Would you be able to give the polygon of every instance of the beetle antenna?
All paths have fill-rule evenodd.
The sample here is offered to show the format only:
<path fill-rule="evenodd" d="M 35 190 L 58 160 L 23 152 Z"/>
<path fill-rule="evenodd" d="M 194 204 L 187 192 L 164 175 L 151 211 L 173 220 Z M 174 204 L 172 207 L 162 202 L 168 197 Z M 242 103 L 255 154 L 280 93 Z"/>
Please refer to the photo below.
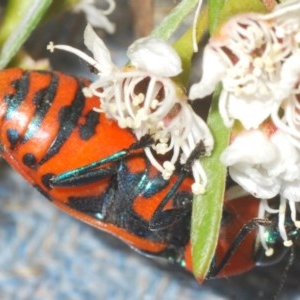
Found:
<path fill-rule="evenodd" d="M 182 166 L 178 178 L 172 187 L 156 209 L 149 223 L 150 230 L 154 231 L 169 227 L 172 223 L 170 219 L 166 219 L 163 222 L 163 210 L 172 197 L 173 198 L 183 181 L 190 175 L 194 161 L 201 156 L 205 154 L 204 144 L 203 141 L 200 141 L 191 153 L 186 162 Z M 175 218 L 178 214 L 173 210 Z"/>
<path fill-rule="evenodd" d="M 290 252 L 289 256 L 288 261 L 285 267 L 282 275 L 281 278 L 279 286 L 273 299 L 275 300 L 279 299 L 279 297 L 287 280 L 287 276 L 289 271 L 295 260 L 295 247 L 293 246 L 294 247 L 290 247 Z"/>

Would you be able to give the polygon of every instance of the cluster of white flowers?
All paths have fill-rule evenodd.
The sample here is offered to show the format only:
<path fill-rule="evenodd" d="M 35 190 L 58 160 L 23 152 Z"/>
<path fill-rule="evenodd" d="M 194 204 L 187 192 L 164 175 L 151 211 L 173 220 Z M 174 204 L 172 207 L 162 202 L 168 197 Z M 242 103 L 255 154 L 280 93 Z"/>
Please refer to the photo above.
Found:
<path fill-rule="evenodd" d="M 116 6 L 115 1 L 116 0 L 106 0 L 104 1 L 108 3 L 108 8 L 106 9 L 100 9 L 96 7 L 96 0 L 80 0 L 75 6 L 73 9 L 74 12 L 83 12 L 86 16 L 87 21 L 94 27 L 103 29 L 109 33 L 111 34 L 115 32 L 115 24 L 112 23 L 107 17 L 107 15 L 111 14 L 114 10 Z"/>
<path fill-rule="evenodd" d="M 113 63 L 109 51 L 103 42 L 95 33 L 90 25 L 85 28 L 84 39 L 85 45 L 92 52 L 93 58 L 75 48 L 64 45 L 49 45 L 49 50 L 60 49 L 75 53 L 94 67 L 98 76 L 84 92 L 86 96 L 98 96 L 100 104 L 96 110 L 115 120 L 121 128 L 130 128 L 138 139 L 148 134 L 154 139 L 153 146 L 145 148 L 145 153 L 154 167 L 158 169 L 166 180 L 170 178 L 177 162 L 185 163 L 197 145 L 201 142 L 207 155 L 212 151 L 214 142 L 209 129 L 206 124 L 193 110 L 188 101 L 202 98 L 212 93 L 221 81 L 223 87 L 219 101 L 219 110 L 225 126 L 233 128 L 231 143 L 224 151 L 221 156 L 222 163 L 228 166 L 230 175 L 245 191 L 261 199 L 259 217 L 264 217 L 268 214 L 278 214 L 278 228 L 285 245 L 289 247 L 292 243 L 286 230 L 287 205 L 290 211 L 290 218 L 296 227 L 300 229 L 300 222 L 297 218 L 297 204 L 300 200 L 300 6 L 300 2 L 291 0 L 277 6 L 273 12 L 266 14 L 250 13 L 237 15 L 224 24 L 210 39 L 204 50 L 203 61 L 203 73 L 200 81 L 191 87 L 188 97 L 182 87 L 172 79 L 182 72 L 181 60 L 173 48 L 161 40 L 149 37 L 137 40 L 128 49 L 129 64 L 120 68 Z M 107 11 L 101 11 L 105 22 L 101 26 L 97 23 L 99 16 L 93 0 L 82 0 L 75 9 L 85 11 L 91 25 L 103 27 L 110 33 L 114 29 L 105 16 L 115 8 L 114 0 L 107 0 L 109 7 Z M 208 179 L 199 160 L 195 160 L 191 166 L 195 182 L 191 190 L 197 194 L 205 192 Z M 261 226 L 260 231 L 261 241 L 268 254 L 272 253 L 264 238 L 265 231 Z M 276 208 L 271 208 L 268 200 L 280 195 L 280 202 Z M 162 162 L 157 156 L 169 154 L 170 159 Z M 197 17 L 203 1 L 199 1 L 196 14 Z M 194 38 L 196 33 L 194 21 Z"/>
<path fill-rule="evenodd" d="M 217 84 L 221 81 L 223 88 L 219 101 L 219 111 L 226 126 L 235 128 L 231 143 L 222 154 L 221 160 L 228 167 L 231 177 L 248 192 L 261 199 L 260 217 L 267 213 L 278 214 L 278 225 L 280 233 L 286 247 L 292 244 L 285 229 L 286 208 L 288 203 L 291 213 L 291 217 L 296 227 L 300 228 L 300 222 L 297 218 L 297 204 L 300 200 L 300 61 L 300 1 L 288 1 L 284 4 L 278 5 L 273 12 L 266 14 L 249 13 L 236 16 L 229 20 L 210 40 L 204 51 L 203 62 L 203 73 L 201 81 L 190 88 L 190 99 L 201 98 L 213 92 Z M 279 194 L 281 199 L 278 209 L 270 209 L 268 200 Z M 261 228 L 261 240 L 265 232 Z M 243 130 L 237 130 L 241 123 Z M 264 247 L 268 250 L 266 245 L 263 241 Z"/>
<path fill-rule="evenodd" d="M 165 179 L 169 179 L 173 172 L 177 162 L 184 164 L 198 143 L 202 141 L 205 152 L 208 156 L 213 148 L 213 138 L 206 124 L 193 110 L 187 100 L 187 96 L 182 88 L 171 79 L 182 71 L 180 58 L 173 48 L 163 41 L 152 38 L 143 38 L 138 40 L 129 47 L 128 54 L 130 64 L 120 69 L 113 64 L 109 51 L 101 40 L 95 33 L 89 24 L 84 32 L 84 43 L 93 54 L 93 58 L 78 50 L 68 46 L 51 44 L 47 47 L 51 50 L 60 49 L 72 52 L 84 59 L 98 71 L 98 78 L 83 92 L 88 96 L 95 95 L 99 97 L 100 103 L 98 111 L 106 113 L 108 117 L 117 121 L 120 127 L 132 129 L 138 139 L 149 133 L 154 141 L 153 146 L 145 149 L 146 154 L 153 166 L 159 170 Z M 192 165 L 192 170 L 195 181 L 191 189 L 195 193 L 204 193 L 207 185 L 207 177 L 200 162 L 197 158 Z M 163 155 L 171 153 L 171 159 L 161 162 L 157 159 L 157 155 Z"/>

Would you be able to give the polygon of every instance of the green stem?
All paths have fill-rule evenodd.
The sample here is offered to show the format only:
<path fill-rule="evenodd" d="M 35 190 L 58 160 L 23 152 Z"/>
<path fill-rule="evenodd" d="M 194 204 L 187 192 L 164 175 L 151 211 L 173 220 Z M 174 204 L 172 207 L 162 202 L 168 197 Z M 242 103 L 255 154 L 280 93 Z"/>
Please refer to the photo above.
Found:
<path fill-rule="evenodd" d="M 25 1 L 11 0 L 10 1 L 7 8 L 7 15 L 5 19 L 6 23 L 3 24 L 4 28 L 0 33 L 1 41 L 3 45 L 0 56 L 0 69 L 4 68 L 9 62 L 12 58 L 17 52 L 35 28 L 52 2 L 51 0 L 29 0 Z M 22 5 L 19 4 L 22 2 Z"/>
<path fill-rule="evenodd" d="M 192 11 L 197 5 L 198 4 L 198 0 L 182 0 L 160 23 L 153 31 L 151 34 L 152 37 L 155 37 L 166 41 L 169 40 L 175 31 L 179 26 Z"/>

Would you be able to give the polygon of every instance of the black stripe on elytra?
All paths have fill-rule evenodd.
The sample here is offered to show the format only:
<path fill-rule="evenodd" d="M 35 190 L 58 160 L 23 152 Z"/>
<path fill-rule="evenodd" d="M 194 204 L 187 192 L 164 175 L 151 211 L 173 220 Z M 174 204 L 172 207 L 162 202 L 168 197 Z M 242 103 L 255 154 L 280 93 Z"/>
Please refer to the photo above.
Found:
<path fill-rule="evenodd" d="M 7 111 L 6 109 L 5 119 L 7 120 L 13 118 L 13 116 L 15 112 L 21 104 L 26 98 L 30 84 L 30 72 L 28 71 L 24 71 L 21 78 L 20 78 L 16 80 L 11 83 L 12 87 L 14 87 L 16 91 L 14 94 L 9 94 L 5 96 L 4 101 L 7 105 Z"/>
<path fill-rule="evenodd" d="M 93 110 L 90 110 L 85 117 L 85 124 L 79 126 L 79 132 L 81 139 L 86 140 L 90 139 L 94 134 L 96 129 L 97 124 L 99 123 L 100 115 L 99 113 Z"/>
<path fill-rule="evenodd" d="M 59 120 L 58 118 L 59 126 L 58 133 L 50 148 L 42 159 L 39 163 L 40 165 L 44 163 L 54 156 L 58 153 L 65 142 L 69 137 L 76 127 L 85 105 L 85 97 L 82 92 L 84 85 L 77 80 L 77 90 L 73 101 L 71 105 L 62 107 L 59 113 Z"/>
<path fill-rule="evenodd" d="M 44 188 L 45 186 L 47 190 L 48 188 L 49 190 L 52 189 L 51 184 L 51 180 L 55 175 L 52 173 L 48 173 L 46 174 L 41 177 Z"/>
<path fill-rule="evenodd" d="M 18 131 L 14 129 L 7 129 L 6 133 L 8 141 L 9 141 L 11 149 L 12 148 L 14 148 L 18 142 L 20 138 L 20 135 Z"/>
<path fill-rule="evenodd" d="M 42 89 L 35 94 L 33 100 L 33 105 L 34 103 L 36 109 L 35 110 L 34 115 L 31 121 L 28 126 L 27 130 L 24 135 L 22 142 L 23 143 L 27 142 L 36 132 L 39 128 L 51 106 L 55 98 L 58 86 L 59 78 L 56 74 L 52 73 L 47 73 L 52 76 L 51 77 L 51 81 L 49 85 L 45 88 Z"/>
<path fill-rule="evenodd" d="M 114 174 L 112 174 L 108 184 L 103 192 L 92 196 L 80 196 L 70 195 L 68 198 L 70 207 L 87 215 L 89 215 L 104 223 L 109 223 L 121 228 L 134 235 L 155 242 L 164 242 L 169 249 L 176 249 L 175 253 L 168 253 L 175 259 L 179 256 L 181 256 L 180 249 L 185 246 L 189 240 L 190 222 L 190 207 L 183 205 L 182 200 L 186 200 L 192 194 L 184 192 L 179 192 L 175 194 L 175 198 L 180 198 L 174 202 L 174 209 L 184 214 L 181 218 L 176 218 L 174 222 L 170 222 L 170 226 L 154 231 L 150 229 L 148 220 L 144 219 L 143 215 L 137 214 L 133 208 L 135 200 L 141 195 L 150 195 L 166 187 L 161 181 L 165 182 L 160 175 L 153 187 L 150 182 L 154 179 L 149 177 L 149 169 L 147 168 L 142 172 L 136 173 L 132 173 L 126 164 L 126 160 L 121 160 Z M 151 199 L 144 199 L 146 207 Z M 178 217 L 174 213 L 170 216 Z M 102 184 L 100 179 L 98 184 Z"/>
<path fill-rule="evenodd" d="M 69 199 L 69 206 L 74 209 L 78 210 L 78 211 L 90 214 L 96 214 L 99 219 L 101 219 L 100 215 L 102 210 L 102 204 L 103 206 L 101 194 L 96 196 L 88 196 L 78 197 L 70 196 Z"/>
<path fill-rule="evenodd" d="M 22 158 L 22 162 L 28 167 L 34 169 L 36 167 L 37 161 L 36 156 L 35 158 L 34 154 L 30 153 L 26 153 Z"/>

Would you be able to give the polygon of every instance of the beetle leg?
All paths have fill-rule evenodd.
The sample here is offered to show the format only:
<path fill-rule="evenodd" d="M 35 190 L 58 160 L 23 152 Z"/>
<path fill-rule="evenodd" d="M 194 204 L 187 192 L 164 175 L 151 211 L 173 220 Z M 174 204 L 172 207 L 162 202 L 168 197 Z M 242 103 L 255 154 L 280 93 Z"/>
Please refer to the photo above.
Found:
<path fill-rule="evenodd" d="M 263 226 L 267 226 L 269 227 L 273 225 L 274 225 L 272 221 L 265 219 L 258 219 L 256 218 L 249 221 L 249 222 L 244 225 L 235 238 L 233 242 L 218 265 L 217 265 L 213 262 L 208 275 L 207 274 L 207 279 L 216 277 L 226 266 L 230 261 L 235 252 L 244 240 L 248 234 L 252 232 L 256 227 L 257 229 L 259 225 Z"/>
<path fill-rule="evenodd" d="M 182 183 L 191 173 L 192 166 L 195 160 L 199 158 L 203 153 L 203 141 L 200 141 L 190 155 L 186 162 L 182 167 L 180 171 L 178 179 L 170 190 L 157 208 L 152 217 L 149 223 L 149 228 L 154 231 L 163 229 L 168 227 L 181 220 L 186 214 L 182 211 L 187 211 L 187 209 L 183 210 L 183 208 L 187 206 L 191 206 L 191 199 L 187 200 L 179 193 L 178 195 L 176 194 L 179 188 Z M 164 210 L 164 208 L 169 201 L 173 198 L 174 203 L 174 197 L 183 198 L 179 200 L 183 203 L 178 207 L 174 207 L 170 209 Z"/>

